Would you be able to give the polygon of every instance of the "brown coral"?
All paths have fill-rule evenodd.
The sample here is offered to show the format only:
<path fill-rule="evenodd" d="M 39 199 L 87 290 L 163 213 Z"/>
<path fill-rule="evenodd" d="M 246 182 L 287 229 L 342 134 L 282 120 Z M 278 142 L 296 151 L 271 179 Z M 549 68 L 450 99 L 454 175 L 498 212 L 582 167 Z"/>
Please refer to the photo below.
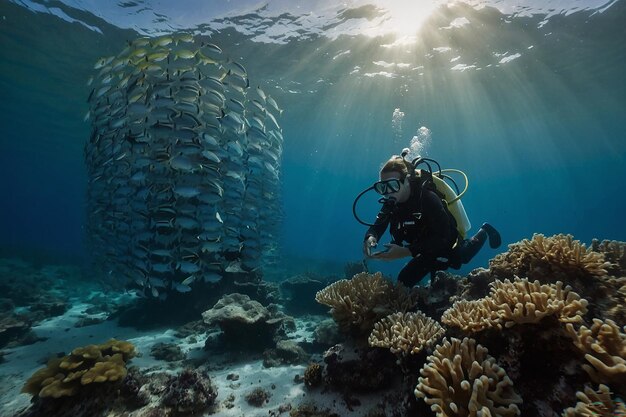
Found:
<path fill-rule="evenodd" d="M 508 280 L 503 281 L 494 281 L 491 285 L 490 297 L 493 302 L 498 315 L 505 327 L 511 327 L 516 324 L 531 323 L 536 323 L 545 317 L 551 315 L 556 315 L 559 321 L 569 323 L 582 321 L 582 317 L 586 312 L 587 301 L 583 299 L 568 286 L 563 289 L 563 283 L 558 281 L 554 284 L 541 285 L 538 281 L 531 282 L 526 279 L 517 278 L 512 282 Z"/>
<path fill-rule="evenodd" d="M 572 235 L 559 234 L 547 238 L 542 234 L 534 234 L 531 240 L 525 239 L 509 246 L 509 251 L 498 255 L 490 261 L 490 269 L 497 276 L 503 278 L 511 278 L 515 275 L 520 276 L 526 276 L 532 279 L 550 280 L 563 279 L 573 279 L 587 277 L 599 277 L 607 275 L 607 269 L 610 265 L 605 259 L 604 254 L 589 249 L 578 240 L 574 240 Z"/>
<path fill-rule="evenodd" d="M 415 354 L 421 351 L 425 347 L 432 345 L 445 331 L 439 324 L 439 323 L 420 312 L 412 312 L 404 313 L 398 312 L 384 318 L 374 325 L 374 329 L 369 337 L 369 345 L 378 347 L 389 348 L 392 353 L 397 354 Z"/>
<path fill-rule="evenodd" d="M 615 322 L 608 319 L 604 321 L 595 318 L 591 327 L 582 326 L 577 331 L 572 324 L 567 324 L 566 328 L 568 333 L 573 340 L 575 345 L 583 354 L 588 363 L 583 365 L 583 369 L 587 372 L 593 381 L 597 383 L 607 383 L 626 384 L 626 334 L 622 332 Z M 624 330 L 626 333 L 626 326 Z"/>
<path fill-rule="evenodd" d="M 584 392 L 577 391 L 576 396 L 579 401 L 575 408 L 569 408 L 564 410 L 562 417 L 585 417 L 589 416 L 610 417 L 626 415 L 626 405 L 621 401 L 612 399 L 610 388 L 601 384 L 598 391 L 595 391 L 589 387 L 585 387 Z"/>
<path fill-rule="evenodd" d="M 608 273 L 615 276 L 626 276 L 626 242 L 604 240 L 601 242 L 597 239 L 592 240 L 591 250 L 604 254 L 605 260 L 611 264 L 607 268 Z"/>
<path fill-rule="evenodd" d="M 306 367 L 304 374 L 304 383 L 306 386 L 311 388 L 319 386 L 322 382 L 323 378 L 323 370 L 321 365 L 317 363 L 311 363 Z"/>
<path fill-rule="evenodd" d="M 449 326 L 453 326 L 458 327 L 467 332 L 478 332 L 488 328 L 500 325 L 500 319 L 494 305 L 493 301 L 488 297 L 482 299 L 473 301 L 461 300 L 454 303 L 452 307 L 445 311 L 441 319 L 443 323 Z"/>
<path fill-rule="evenodd" d="M 429 404 L 438 417 L 493 416 L 507 417 L 520 415 L 520 411 L 516 404 L 520 404 L 522 400 L 513 389 L 513 383 L 507 375 L 505 370 L 496 364 L 496 360 L 488 354 L 487 349 L 477 344 L 474 339 L 465 338 L 461 341 L 452 337 L 451 341 L 444 339 L 443 343 L 437 346 L 433 354 L 428 357 L 428 361 L 420 371 L 421 375 L 414 393 L 419 398 L 424 398 L 425 403 Z"/>
<path fill-rule="evenodd" d="M 358 335 L 369 335 L 374 326 L 375 322 L 389 314 L 399 311 L 404 312 L 413 306 L 414 302 L 408 289 L 402 285 L 395 285 L 383 278 L 380 272 L 374 274 L 362 273 L 356 275 L 350 280 L 340 280 L 328 286 L 316 294 L 316 299 L 319 303 L 329 306 L 334 320 L 338 323 L 340 330 Z"/>
<path fill-rule="evenodd" d="M 79 392 L 81 387 L 92 383 L 113 382 L 123 379 L 127 375 L 126 362 L 135 355 L 134 346 L 128 342 L 112 339 L 102 345 L 91 345 L 74 349 L 71 354 L 60 358 L 54 358 L 49 361 L 46 367 L 37 371 L 31 376 L 22 389 L 23 393 L 29 393 L 35 396 L 56 398 L 75 395 Z"/>

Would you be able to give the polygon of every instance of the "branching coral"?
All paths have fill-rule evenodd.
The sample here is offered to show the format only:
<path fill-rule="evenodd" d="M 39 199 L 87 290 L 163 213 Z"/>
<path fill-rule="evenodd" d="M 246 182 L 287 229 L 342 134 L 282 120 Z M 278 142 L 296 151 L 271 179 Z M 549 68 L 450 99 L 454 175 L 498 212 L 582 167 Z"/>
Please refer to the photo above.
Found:
<path fill-rule="evenodd" d="M 538 281 L 530 282 L 526 279 L 517 278 L 512 282 L 508 280 L 503 281 L 494 281 L 491 286 L 490 298 L 501 322 L 507 327 L 511 327 L 516 324 L 531 323 L 536 323 L 545 317 L 551 315 L 556 315 L 561 322 L 571 323 L 582 321 L 582 317 L 586 312 L 587 301 L 583 299 L 568 286 L 563 289 L 563 283 L 558 281 L 554 284 L 541 285 Z"/>
<path fill-rule="evenodd" d="M 592 250 L 604 254 L 605 259 L 611 264 L 607 269 L 610 274 L 616 276 L 626 276 L 626 242 L 603 240 L 601 243 L 598 239 L 594 239 L 591 246 Z"/>
<path fill-rule="evenodd" d="M 509 252 L 498 255 L 490 261 L 490 270 L 497 276 L 503 278 L 511 278 L 515 275 L 520 276 L 527 276 L 533 279 L 539 278 L 543 280 L 552 278 L 562 279 L 566 277 L 577 278 L 590 276 L 595 277 L 605 276 L 610 263 L 606 262 L 604 254 L 594 251 L 569 235 L 560 234 L 549 237 L 539 234 L 534 234 L 531 240 L 525 239 L 518 243 L 509 245 Z"/>
<path fill-rule="evenodd" d="M 556 316 L 559 321 L 567 323 L 580 322 L 586 311 L 587 301 L 583 299 L 569 287 L 563 287 L 563 283 L 559 281 L 554 284 L 547 284 L 541 285 L 538 281 L 530 282 L 526 279 L 517 278 L 512 282 L 508 280 L 502 281 L 497 280 L 490 284 L 491 288 L 490 295 L 482 299 L 474 301 L 458 301 L 442 315 L 442 322 L 447 325 L 459 327 L 464 331 L 477 332 L 490 327 L 504 327 L 509 328 L 517 324 L 532 323 L 537 323 L 547 316 Z"/>
<path fill-rule="evenodd" d="M 583 369 L 587 372 L 593 381 L 597 383 L 607 383 L 626 384 L 626 334 L 611 320 L 603 321 L 595 318 L 590 329 L 582 325 L 577 331 L 571 323 L 566 326 L 568 333 L 573 340 L 575 345 L 583 354 L 588 363 L 583 365 Z M 626 326 L 623 330 L 626 332 Z"/>
<path fill-rule="evenodd" d="M 126 364 L 135 354 L 134 346 L 128 342 L 112 339 L 105 343 L 98 345 L 90 345 L 74 349 L 71 354 L 60 358 L 54 358 L 49 361 L 47 367 L 39 370 L 33 374 L 22 388 L 22 392 L 41 397 L 51 397 L 56 398 L 75 395 L 80 391 L 81 387 L 92 383 L 113 382 L 122 380 L 127 375 Z"/>
<path fill-rule="evenodd" d="M 589 387 L 585 387 L 584 392 L 577 392 L 576 395 L 579 401 L 575 408 L 569 408 L 564 410 L 562 417 L 586 417 L 590 416 L 607 417 L 622 416 L 626 415 L 626 406 L 623 401 L 613 400 L 609 387 L 601 384 L 598 391 L 595 391 Z"/>
<path fill-rule="evenodd" d="M 488 354 L 487 349 L 477 344 L 474 339 L 465 338 L 461 341 L 452 337 L 451 341 L 444 339 L 443 343 L 437 346 L 433 354 L 428 357 L 428 361 L 420 371 L 421 375 L 419 382 L 415 390 L 416 397 L 421 398 L 428 404 L 438 417 L 493 416 L 507 417 L 520 415 L 520 411 L 516 404 L 520 404 L 523 400 L 514 391 L 512 382 L 507 375 L 505 370 L 496 364 L 496 360 Z"/>
<path fill-rule="evenodd" d="M 412 312 L 404 313 L 398 312 L 384 318 L 374 325 L 374 329 L 369 337 L 369 342 L 370 346 L 389 348 L 392 353 L 397 354 L 415 354 L 421 351 L 425 347 L 432 345 L 445 331 L 439 324 L 439 323 L 420 312 Z"/>
<path fill-rule="evenodd" d="M 370 333 L 376 321 L 387 315 L 398 311 L 403 312 L 408 310 L 414 303 L 409 291 L 402 285 L 394 285 L 389 281 L 383 278 L 380 272 L 375 274 L 361 273 L 356 275 L 350 280 L 340 280 L 328 286 L 316 294 L 316 300 L 320 303 L 330 307 L 332 315 L 342 331 L 349 333 L 366 334 Z"/>
<path fill-rule="evenodd" d="M 452 307 L 445 311 L 441 319 L 444 324 L 461 328 L 463 331 L 476 332 L 481 331 L 487 328 L 499 326 L 500 320 L 492 300 L 488 297 L 482 299 L 473 301 L 461 300 L 454 303 Z"/>

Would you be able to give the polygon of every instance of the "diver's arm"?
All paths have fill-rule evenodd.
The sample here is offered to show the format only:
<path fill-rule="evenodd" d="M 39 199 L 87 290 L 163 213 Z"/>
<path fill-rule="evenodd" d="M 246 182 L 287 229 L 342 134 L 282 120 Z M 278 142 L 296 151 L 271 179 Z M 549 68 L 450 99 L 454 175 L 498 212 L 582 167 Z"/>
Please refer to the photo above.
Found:
<path fill-rule="evenodd" d="M 373 226 L 370 226 L 365 234 L 364 241 L 367 241 L 370 236 L 373 236 L 378 242 L 381 236 L 383 235 L 389 224 L 392 208 L 393 208 L 391 204 L 384 204 L 377 216 Z"/>
<path fill-rule="evenodd" d="M 435 257 L 446 253 L 450 248 L 448 247 L 451 239 L 450 232 L 450 221 L 448 214 L 443 205 L 444 204 L 437 194 L 428 190 L 424 190 L 422 197 L 422 214 L 424 221 L 427 221 L 425 229 L 427 235 L 411 243 L 409 248 L 413 256 L 420 254 L 429 257 Z"/>

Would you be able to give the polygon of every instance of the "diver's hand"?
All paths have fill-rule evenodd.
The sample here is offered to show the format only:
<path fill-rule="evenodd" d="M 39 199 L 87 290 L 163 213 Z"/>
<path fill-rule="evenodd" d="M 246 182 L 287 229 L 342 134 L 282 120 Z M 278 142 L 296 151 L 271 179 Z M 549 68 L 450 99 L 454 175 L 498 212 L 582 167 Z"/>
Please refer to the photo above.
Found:
<path fill-rule="evenodd" d="M 378 243 L 378 242 L 375 236 L 370 236 L 364 241 L 363 246 L 363 253 L 366 258 L 371 256 L 371 254 L 372 248 L 376 247 Z"/>
<path fill-rule="evenodd" d="M 412 255 L 409 249 L 403 246 L 398 245 L 394 244 L 386 244 L 384 245 L 388 250 L 372 253 L 371 258 L 388 261 L 402 258 L 407 257 Z"/>

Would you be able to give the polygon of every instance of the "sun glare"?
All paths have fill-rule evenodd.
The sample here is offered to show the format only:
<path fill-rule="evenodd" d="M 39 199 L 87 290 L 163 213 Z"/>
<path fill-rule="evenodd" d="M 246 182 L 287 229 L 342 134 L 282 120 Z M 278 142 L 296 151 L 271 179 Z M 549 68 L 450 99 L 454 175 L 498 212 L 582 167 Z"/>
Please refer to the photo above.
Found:
<path fill-rule="evenodd" d="M 415 36 L 423 24 L 430 15 L 442 2 L 433 0 L 393 0 L 381 2 L 380 6 L 384 8 L 388 11 L 388 17 L 385 23 L 382 25 L 381 30 L 387 33 L 395 33 L 399 43 L 404 44 L 415 40 Z"/>

